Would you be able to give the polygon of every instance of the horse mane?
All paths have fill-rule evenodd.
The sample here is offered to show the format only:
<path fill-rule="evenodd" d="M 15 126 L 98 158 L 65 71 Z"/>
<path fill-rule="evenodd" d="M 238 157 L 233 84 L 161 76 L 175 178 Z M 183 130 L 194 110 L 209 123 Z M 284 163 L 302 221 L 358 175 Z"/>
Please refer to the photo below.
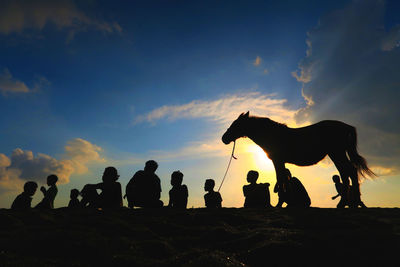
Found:
<path fill-rule="evenodd" d="M 270 127 L 271 125 L 281 129 L 286 129 L 289 127 L 286 124 L 277 122 L 266 117 L 252 116 L 249 117 L 249 118 L 254 120 L 258 120 L 263 122 L 264 123 L 268 124 Z"/>

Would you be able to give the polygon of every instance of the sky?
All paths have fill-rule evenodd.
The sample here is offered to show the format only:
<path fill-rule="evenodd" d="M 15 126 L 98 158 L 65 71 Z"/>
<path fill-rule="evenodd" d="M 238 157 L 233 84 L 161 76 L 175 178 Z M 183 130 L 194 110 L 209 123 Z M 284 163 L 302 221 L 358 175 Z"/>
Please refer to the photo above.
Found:
<path fill-rule="evenodd" d="M 219 188 L 233 147 L 221 142 L 222 134 L 241 113 L 250 111 L 250 115 L 265 116 L 292 127 L 301 127 L 328 119 L 341 120 L 358 128 L 358 150 L 378 177 L 362 180 L 361 190 L 364 203 L 371 207 L 400 207 L 400 110 L 398 103 L 400 96 L 400 3 L 394 0 L 374 1 L 143 1 L 4 0 L 0 3 L 0 157 L 0 208 L 9 208 L 26 181 L 36 181 L 41 187 L 49 174 L 56 174 L 59 178 L 55 208 L 68 205 L 70 189 L 82 189 L 85 184 L 100 182 L 105 167 L 116 166 L 123 190 L 135 172 L 142 169 L 147 160 L 154 159 L 160 164 L 157 173 L 162 183 L 162 200 L 167 204 L 171 173 L 179 169 L 184 175 L 183 182 L 189 189 L 188 207 L 204 207 L 204 181 L 213 178 Z M 277 196 L 272 191 L 276 179 L 273 165 L 262 150 L 250 140 L 242 138 L 236 144 L 236 155 L 220 192 L 225 207 L 242 207 L 244 200 L 242 190 L 248 170 L 257 170 L 260 174 L 259 182 L 270 183 L 271 203 L 277 204 Z M 299 178 L 307 189 L 314 207 L 335 207 L 338 200 L 330 200 L 336 193 L 331 176 L 338 173 L 328 157 L 315 166 L 302 167 L 287 164 L 293 175 Z M 42 195 L 38 190 L 33 199 L 33 206 L 41 200 Z"/>

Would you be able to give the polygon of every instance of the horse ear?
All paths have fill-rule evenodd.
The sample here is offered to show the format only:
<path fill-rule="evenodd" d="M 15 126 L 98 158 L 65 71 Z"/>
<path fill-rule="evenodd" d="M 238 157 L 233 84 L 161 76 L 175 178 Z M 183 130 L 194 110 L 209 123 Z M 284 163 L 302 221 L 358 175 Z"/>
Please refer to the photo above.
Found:
<path fill-rule="evenodd" d="M 246 114 L 244 114 L 245 117 L 249 117 L 249 112 L 248 110 Z"/>

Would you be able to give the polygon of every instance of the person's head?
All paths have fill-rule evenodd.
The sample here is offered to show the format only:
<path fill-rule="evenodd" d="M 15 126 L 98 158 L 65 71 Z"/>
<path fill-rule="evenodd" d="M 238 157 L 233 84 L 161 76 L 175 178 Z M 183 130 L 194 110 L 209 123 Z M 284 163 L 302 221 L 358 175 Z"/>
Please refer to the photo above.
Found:
<path fill-rule="evenodd" d="M 72 189 L 70 192 L 70 198 L 73 199 L 77 198 L 79 194 L 79 190 L 77 189 Z"/>
<path fill-rule="evenodd" d="M 119 176 L 115 167 L 110 166 L 110 167 L 105 168 L 102 178 L 103 182 L 114 182 L 118 180 Z"/>
<path fill-rule="evenodd" d="M 174 186 L 178 186 L 182 184 L 183 178 L 184 175 L 178 170 L 179 171 L 174 171 L 171 175 L 171 185 Z"/>
<path fill-rule="evenodd" d="M 52 174 L 51 176 L 50 174 L 47 178 L 47 185 L 50 186 L 55 185 L 58 180 L 58 177 L 56 175 Z"/>
<path fill-rule="evenodd" d="M 144 171 L 148 172 L 153 173 L 157 170 L 158 166 L 157 162 L 153 160 L 150 160 L 145 163 Z"/>
<path fill-rule="evenodd" d="M 259 176 L 259 173 L 257 171 L 251 170 L 250 170 L 247 175 L 247 181 L 251 184 L 256 183 L 257 180 Z"/>
<path fill-rule="evenodd" d="M 36 191 L 38 186 L 36 182 L 32 181 L 29 181 L 24 184 L 24 192 L 31 196 L 33 196 L 34 195 Z"/>
<path fill-rule="evenodd" d="M 333 175 L 332 178 L 333 182 L 336 183 L 340 183 L 340 176 L 338 175 Z"/>
<path fill-rule="evenodd" d="M 204 187 L 205 192 L 206 191 L 213 191 L 215 185 L 215 181 L 212 179 L 206 179 Z"/>

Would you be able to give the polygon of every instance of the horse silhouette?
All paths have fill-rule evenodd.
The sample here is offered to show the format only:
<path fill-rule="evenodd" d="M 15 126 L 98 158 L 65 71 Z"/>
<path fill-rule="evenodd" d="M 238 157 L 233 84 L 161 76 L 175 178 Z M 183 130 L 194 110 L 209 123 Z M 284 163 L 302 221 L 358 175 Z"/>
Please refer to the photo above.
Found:
<path fill-rule="evenodd" d="M 357 137 L 356 128 L 352 126 L 339 121 L 329 120 L 322 121 L 309 126 L 298 128 L 290 128 L 284 124 L 279 123 L 265 117 L 249 116 L 249 112 L 240 115 L 231 125 L 222 137 L 223 143 L 227 144 L 241 137 L 248 137 L 263 149 L 267 155 L 272 160 L 275 170 L 278 184 L 282 184 L 284 180 L 285 170 L 285 163 L 289 163 L 301 166 L 308 166 L 316 164 L 328 155 L 334 163 L 340 174 L 346 187 L 349 188 L 349 176 L 355 189 L 360 196 L 359 183 L 359 174 L 364 177 L 375 175 L 368 167 L 365 159 L 357 153 Z"/>

